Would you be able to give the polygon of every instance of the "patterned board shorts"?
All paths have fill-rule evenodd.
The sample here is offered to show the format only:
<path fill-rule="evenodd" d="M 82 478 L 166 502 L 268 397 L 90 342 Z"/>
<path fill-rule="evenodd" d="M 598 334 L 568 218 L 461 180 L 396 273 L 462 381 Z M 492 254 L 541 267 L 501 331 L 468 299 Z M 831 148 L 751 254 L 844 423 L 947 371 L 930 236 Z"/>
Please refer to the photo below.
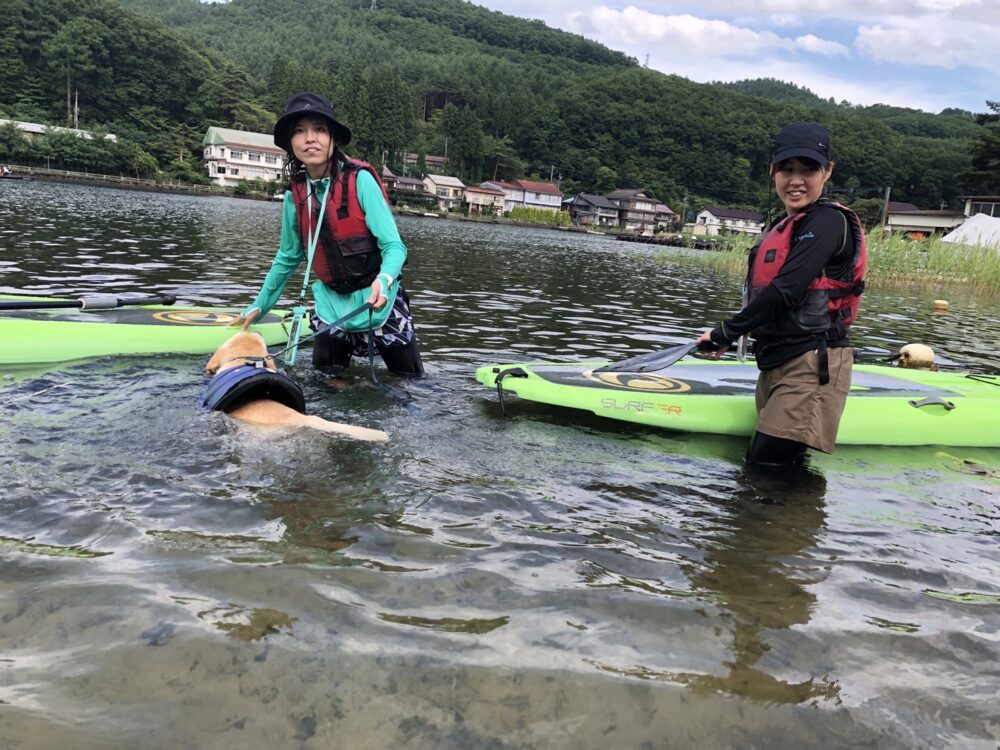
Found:
<path fill-rule="evenodd" d="M 401 286 L 388 316 L 382 326 L 374 330 L 375 341 L 386 347 L 400 347 L 408 344 L 414 339 L 414 329 L 412 317 L 409 307 L 409 297 Z M 346 340 L 352 344 L 352 355 L 367 356 L 368 350 L 368 332 L 348 332 L 336 327 L 329 331 L 332 338 L 338 340 Z M 314 312 L 309 323 L 314 331 L 326 325 Z"/>

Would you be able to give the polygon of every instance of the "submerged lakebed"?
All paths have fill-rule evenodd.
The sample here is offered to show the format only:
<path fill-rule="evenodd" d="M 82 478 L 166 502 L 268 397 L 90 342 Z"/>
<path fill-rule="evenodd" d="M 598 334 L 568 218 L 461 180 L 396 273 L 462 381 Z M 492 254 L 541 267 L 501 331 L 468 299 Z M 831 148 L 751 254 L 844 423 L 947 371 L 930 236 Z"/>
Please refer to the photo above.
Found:
<path fill-rule="evenodd" d="M 517 401 L 502 415 L 494 394 L 474 382 L 474 367 L 493 362 L 622 357 L 684 342 L 735 308 L 740 278 L 664 259 L 663 250 L 591 235 L 401 217 L 400 231 L 411 252 L 405 275 L 429 377 L 405 383 L 378 371 L 386 390 L 366 382 L 366 363 L 356 362 L 348 387 L 332 392 L 302 356 L 294 373 L 314 414 L 389 431 L 390 443 L 373 445 L 312 434 L 272 435 L 239 429 L 220 415 L 198 412 L 205 358 L 184 356 L 106 358 L 39 371 L 0 373 L 0 560 L 0 736 L 5 747 L 326 747 L 489 748 L 766 747 L 995 748 L 1000 732 L 996 723 L 1000 465 L 995 450 L 847 447 L 814 459 L 808 478 L 794 486 L 750 476 L 742 469 L 743 440 L 653 430 Z M 186 302 L 240 306 L 250 299 L 273 257 L 281 207 L 265 203 L 138 193 L 37 182 L 0 184 L 0 293 L 171 292 Z M 855 343 L 869 356 L 885 356 L 911 340 L 933 345 L 943 366 L 998 370 L 997 354 L 981 342 L 1000 340 L 995 301 L 953 294 L 947 315 L 932 313 L 929 293 L 875 290 L 866 295 Z"/>

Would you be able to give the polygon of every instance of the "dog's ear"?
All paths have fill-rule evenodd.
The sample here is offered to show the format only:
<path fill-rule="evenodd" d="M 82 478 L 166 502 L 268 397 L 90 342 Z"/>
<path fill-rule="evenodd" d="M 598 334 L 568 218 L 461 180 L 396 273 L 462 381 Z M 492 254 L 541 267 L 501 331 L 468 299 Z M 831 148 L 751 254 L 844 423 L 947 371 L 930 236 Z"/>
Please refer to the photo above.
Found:
<path fill-rule="evenodd" d="M 225 347 L 224 343 L 210 358 L 205 367 L 205 372 L 209 374 L 213 374 L 218 370 L 222 363 L 222 351 Z"/>

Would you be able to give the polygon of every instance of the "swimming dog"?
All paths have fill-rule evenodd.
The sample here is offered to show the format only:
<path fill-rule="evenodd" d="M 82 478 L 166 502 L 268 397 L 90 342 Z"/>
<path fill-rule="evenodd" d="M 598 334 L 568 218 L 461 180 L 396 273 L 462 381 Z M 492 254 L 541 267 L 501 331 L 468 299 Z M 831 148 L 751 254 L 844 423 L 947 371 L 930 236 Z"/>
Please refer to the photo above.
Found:
<path fill-rule="evenodd" d="M 283 427 L 299 428 L 306 427 L 324 432 L 342 434 L 359 440 L 376 441 L 388 441 L 388 435 L 383 431 L 331 421 L 304 413 L 304 401 L 301 391 L 293 381 L 278 370 L 272 357 L 268 356 L 266 345 L 261 334 L 243 329 L 236 333 L 216 350 L 206 365 L 206 373 L 214 375 L 203 402 L 205 408 L 223 411 L 241 422 L 258 427 L 278 428 Z"/>

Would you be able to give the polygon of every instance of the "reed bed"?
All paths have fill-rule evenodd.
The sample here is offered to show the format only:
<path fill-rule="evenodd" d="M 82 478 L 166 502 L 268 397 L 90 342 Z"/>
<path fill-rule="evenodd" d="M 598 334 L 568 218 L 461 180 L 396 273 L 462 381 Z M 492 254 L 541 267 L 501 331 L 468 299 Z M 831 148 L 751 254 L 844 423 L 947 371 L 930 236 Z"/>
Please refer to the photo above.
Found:
<path fill-rule="evenodd" d="M 989 296 L 1000 296 L 1000 250 L 987 247 L 972 247 L 943 242 L 939 239 L 914 240 L 898 235 L 880 237 L 874 234 L 868 237 L 868 269 L 865 282 L 871 287 L 914 287 L 927 289 L 959 287 L 974 293 Z M 746 271 L 747 254 L 755 238 L 748 236 L 734 236 L 726 246 L 714 251 L 672 250 L 661 255 L 665 261 L 700 264 L 723 272 L 744 275 Z"/>

